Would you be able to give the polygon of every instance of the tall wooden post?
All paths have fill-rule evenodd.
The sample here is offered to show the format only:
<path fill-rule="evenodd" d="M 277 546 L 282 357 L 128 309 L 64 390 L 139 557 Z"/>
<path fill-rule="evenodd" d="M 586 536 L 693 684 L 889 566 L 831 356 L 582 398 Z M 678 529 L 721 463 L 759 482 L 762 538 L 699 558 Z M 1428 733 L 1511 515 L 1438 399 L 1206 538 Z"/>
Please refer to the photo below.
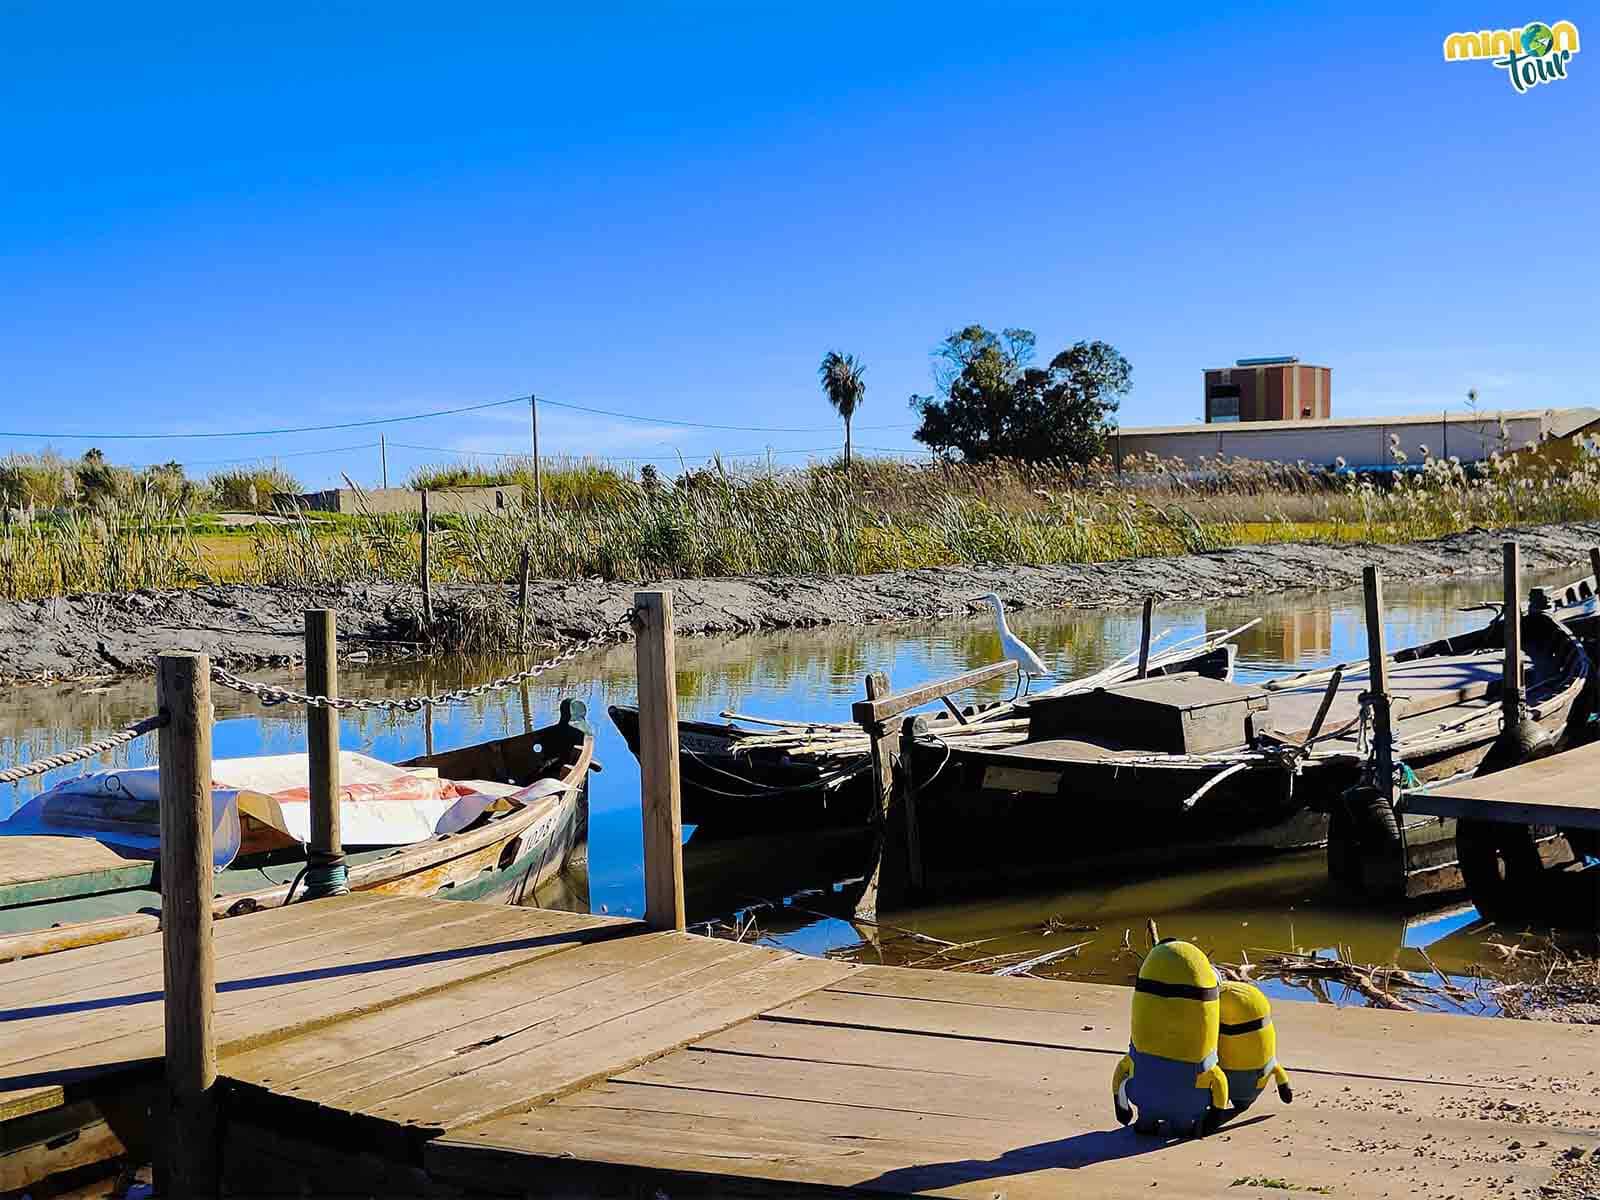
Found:
<path fill-rule="evenodd" d="M 672 593 L 668 591 L 642 591 L 635 594 L 637 621 L 636 660 L 639 696 L 639 750 L 645 882 L 645 921 L 655 929 L 684 930 L 685 924 L 682 848 L 682 830 Z"/>
<path fill-rule="evenodd" d="M 384 491 L 388 489 L 387 455 L 386 450 L 386 435 L 380 432 L 380 439 L 379 444 L 380 454 L 381 486 Z"/>
<path fill-rule="evenodd" d="M 1501 703 L 1504 727 L 1509 730 L 1518 724 L 1522 715 L 1523 692 L 1522 664 L 1520 555 L 1517 543 L 1508 540 L 1502 544 L 1503 579 L 1504 658 Z"/>
<path fill-rule="evenodd" d="M 1388 689 L 1388 663 L 1383 626 L 1384 612 L 1381 577 L 1376 567 L 1370 565 L 1364 568 L 1363 576 L 1369 664 L 1369 695 L 1373 713 L 1375 765 L 1375 785 L 1386 798 L 1393 799 L 1393 742 L 1390 700 Z"/>
<path fill-rule="evenodd" d="M 877 831 L 874 852 L 864 890 L 856 905 L 855 915 L 875 921 L 881 896 L 884 869 L 892 854 L 890 833 L 894 778 L 893 765 L 893 733 L 887 723 L 877 723 L 867 728 L 870 739 L 872 785 L 876 802 Z M 877 700 L 890 695 L 890 680 L 886 673 L 874 670 L 864 678 L 867 700 Z"/>
<path fill-rule="evenodd" d="M 535 394 L 530 394 L 531 439 L 536 519 L 542 525 L 544 517 L 544 511 L 542 485 L 542 470 L 539 443 L 537 399 Z"/>
<path fill-rule="evenodd" d="M 518 618 L 518 645 L 519 653 L 525 654 L 528 649 L 527 635 L 530 575 L 530 549 L 525 545 L 521 552 L 519 567 Z"/>
<path fill-rule="evenodd" d="M 310 838 L 305 893 L 307 899 L 347 893 L 340 823 L 339 713 L 330 706 L 312 706 L 307 710 L 310 813 Z M 312 695 L 337 696 L 336 639 L 336 615 L 332 609 L 314 609 L 304 612 L 307 691 Z"/>
<path fill-rule="evenodd" d="M 1154 596 L 1146 596 L 1143 606 L 1137 677 L 1142 679 L 1147 677 L 1152 634 L 1152 625 Z"/>
<path fill-rule="evenodd" d="M 429 497 L 427 489 L 422 489 L 420 494 L 421 530 L 420 569 L 425 636 L 430 639 L 433 625 L 433 610 L 431 590 L 430 536 L 431 530 Z"/>
<path fill-rule="evenodd" d="M 211 903 L 213 893 L 212 756 L 212 714 L 208 656 L 192 654 L 162 654 L 158 661 L 157 698 L 159 710 L 167 719 L 159 734 L 160 852 L 165 1041 L 164 1070 L 169 1102 L 163 1158 L 163 1194 L 175 1197 L 215 1196 L 217 1189 L 217 1052 L 214 1023 L 215 973 Z"/>

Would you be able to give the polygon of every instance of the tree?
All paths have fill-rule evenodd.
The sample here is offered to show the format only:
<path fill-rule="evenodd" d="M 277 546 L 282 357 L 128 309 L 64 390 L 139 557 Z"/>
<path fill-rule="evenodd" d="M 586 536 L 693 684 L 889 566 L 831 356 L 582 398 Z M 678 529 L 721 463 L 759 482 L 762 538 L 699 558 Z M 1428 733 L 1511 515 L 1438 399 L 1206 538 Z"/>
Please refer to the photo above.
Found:
<path fill-rule="evenodd" d="M 848 470 L 852 455 L 851 425 L 853 416 L 864 400 L 864 367 L 852 355 L 830 350 L 823 358 L 818 372 L 827 400 L 843 419 L 845 431 L 844 463 Z"/>
<path fill-rule="evenodd" d="M 1131 367 L 1115 348 L 1102 341 L 1080 341 L 1055 356 L 1047 368 L 1032 367 L 1035 337 L 1029 330 L 1007 329 L 998 335 L 979 325 L 971 325 L 948 337 L 936 353 L 934 372 L 939 394 L 911 396 L 911 405 L 922 421 L 913 437 L 943 454 L 955 452 L 972 463 L 997 458 L 1090 460 L 1104 450 L 1107 419 L 1130 387 Z"/>

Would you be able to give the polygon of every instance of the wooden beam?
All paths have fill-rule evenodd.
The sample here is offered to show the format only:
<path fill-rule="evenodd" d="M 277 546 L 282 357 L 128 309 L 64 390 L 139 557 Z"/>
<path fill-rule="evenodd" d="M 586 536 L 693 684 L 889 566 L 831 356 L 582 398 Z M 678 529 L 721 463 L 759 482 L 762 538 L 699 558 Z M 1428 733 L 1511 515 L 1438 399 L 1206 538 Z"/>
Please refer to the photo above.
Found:
<path fill-rule="evenodd" d="M 1316 739 L 1320 732 L 1330 709 L 1341 687 L 1343 678 L 1343 665 L 1335 667 L 1312 724 L 1307 733 L 1305 741 L 1308 744 Z"/>
<path fill-rule="evenodd" d="M 1143 604 L 1137 678 L 1142 679 L 1147 678 L 1151 642 L 1153 609 L 1155 601 L 1154 596 L 1147 596 Z"/>
<path fill-rule="evenodd" d="M 1018 666 L 1014 661 L 1006 660 L 947 679 L 923 685 L 903 693 L 874 697 L 869 689 L 868 699 L 855 702 L 852 708 L 852 719 L 864 727 L 882 723 L 911 709 L 965 689 L 977 686 L 1016 671 Z"/>
<path fill-rule="evenodd" d="M 167 721 L 159 733 L 160 851 L 165 1043 L 164 1066 L 168 1103 L 163 1159 L 163 1194 L 175 1197 L 215 1196 L 217 1184 L 217 1048 L 214 1021 L 216 981 L 211 905 L 213 887 L 212 760 L 212 713 L 208 656 L 192 654 L 162 654 L 158 661 L 157 702 Z"/>
<path fill-rule="evenodd" d="M 1372 705 L 1374 724 L 1375 783 L 1381 793 L 1392 800 L 1393 786 L 1393 742 L 1388 675 L 1389 665 L 1383 628 L 1384 612 L 1381 574 L 1375 566 L 1369 565 L 1364 568 L 1363 577 L 1369 665 L 1369 694 Z"/>
<path fill-rule="evenodd" d="M 1508 540 L 1502 545 L 1503 578 L 1504 663 L 1501 696 L 1502 712 L 1506 728 L 1511 728 L 1520 720 L 1523 702 L 1521 615 L 1520 555 L 1517 543 Z"/>
<path fill-rule="evenodd" d="M 855 909 L 855 916 L 869 919 L 876 919 L 884 863 L 889 853 L 889 829 L 893 784 L 892 735 L 880 719 L 864 725 L 871 739 L 871 776 L 874 793 L 877 831 L 874 843 L 875 848 L 865 887 Z M 865 677 L 866 700 L 853 706 L 853 712 L 859 712 L 862 708 L 894 700 L 888 694 L 891 685 L 886 673 L 876 670 Z"/>
<path fill-rule="evenodd" d="M 307 708 L 307 734 L 309 769 L 310 829 L 309 858 L 312 869 L 307 871 L 305 897 L 311 899 L 348 892 L 341 873 L 331 882 L 327 875 L 344 864 L 340 822 L 339 711 L 330 706 L 312 707 Z M 306 673 L 307 690 L 310 694 L 338 697 L 336 657 L 336 615 L 333 609 L 315 609 L 304 612 Z"/>
<path fill-rule="evenodd" d="M 646 920 L 654 929 L 681 930 L 685 928 L 681 806 L 672 593 L 668 591 L 640 591 L 634 596 L 638 622 L 636 653 L 639 699 L 639 759 L 641 768 Z"/>

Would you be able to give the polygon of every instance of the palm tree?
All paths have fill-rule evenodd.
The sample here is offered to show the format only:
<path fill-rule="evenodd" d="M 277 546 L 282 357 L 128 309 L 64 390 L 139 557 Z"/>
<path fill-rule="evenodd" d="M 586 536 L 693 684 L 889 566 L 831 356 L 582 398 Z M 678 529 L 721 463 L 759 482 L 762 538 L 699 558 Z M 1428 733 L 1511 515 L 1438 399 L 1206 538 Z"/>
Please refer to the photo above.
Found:
<path fill-rule="evenodd" d="M 824 357 L 819 368 L 819 376 L 828 401 L 843 419 L 845 430 L 844 462 L 847 470 L 851 463 L 851 422 L 856 411 L 863 402 L 865 389 L 864 378 L 865 367 L 856 360 L 853 355 L 830 351 Z"/>

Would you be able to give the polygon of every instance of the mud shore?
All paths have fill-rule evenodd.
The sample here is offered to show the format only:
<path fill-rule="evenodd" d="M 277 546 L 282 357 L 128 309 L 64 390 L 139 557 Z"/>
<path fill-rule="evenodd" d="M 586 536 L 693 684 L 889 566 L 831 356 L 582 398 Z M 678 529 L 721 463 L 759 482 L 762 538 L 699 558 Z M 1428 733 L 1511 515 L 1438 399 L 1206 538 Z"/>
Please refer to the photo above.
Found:
<path fill-rule="evenodd" d="M 1501 540 L 1513 536 L 1521 543 L 1525 569 L 1587 568 L 1589 546 L 1600 543 L 1600 521 L 1502 531 L 1474 530 L 1429 541 L 1396 546 L 1300 543 L 1247 547 L 1197 555 L 1050 566 L 949 567 L 865 576 L 824 576 L 650 581 L 675 591 L 676 627 L 680 633 L 722 635 L 770 629 L 925 618 L 968 611 L 967 599 L 992 589 L 1012 607 L 1130 607 L 1150 594 L 1178 602 L 1359 585 L 1362 565 L 1375 562 L 1388 580 L 1409 582 L 1498 571 Z M 327 605 L 338 609 L 343 648 L 381 654 L 422 652 L 418 589 L 394 585 L 357 585 L 324 592 L 230 586 L 0 603 L 0 680 L 147 671 L 154 653 L 167 650 L 205 651 L 224 666 L 244 666 L 286 661 L 300 652 L 303 609 Z M 529 590 L 534 636 L 544 646 L 590 635 L 623 616 L 639 581 L 536 581 Z M 483 588 L 441 587 L 435 591 L 435 612 L 444 616 L 482 596 Z M 507 584 L 503 597 L 514 604 L 515 587 Z"/>

